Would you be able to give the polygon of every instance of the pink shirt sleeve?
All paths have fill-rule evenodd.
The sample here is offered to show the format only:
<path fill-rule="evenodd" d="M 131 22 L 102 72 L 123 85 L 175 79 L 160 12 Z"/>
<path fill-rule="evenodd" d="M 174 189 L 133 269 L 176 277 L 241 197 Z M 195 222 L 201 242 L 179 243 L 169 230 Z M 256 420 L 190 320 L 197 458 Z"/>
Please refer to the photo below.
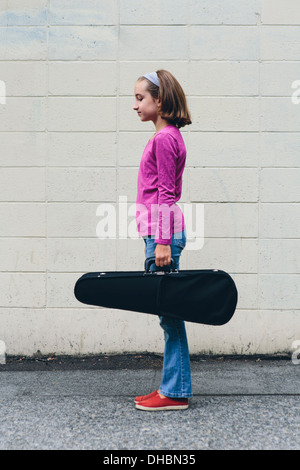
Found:
<path fill-rule="evenodd" d="M 157 164 L 158 180 L 158 200 L 159 222 L 158 221 L 155 237 L 155 242 L 161 244 L 170 245 L 172 240 L 174 219 L 175 198 L 176 188 L 176 183 L 177 149 L 176 140 L 169 134 L 163 134 L 156 135 L 154 146 L 154 150 Z"/>

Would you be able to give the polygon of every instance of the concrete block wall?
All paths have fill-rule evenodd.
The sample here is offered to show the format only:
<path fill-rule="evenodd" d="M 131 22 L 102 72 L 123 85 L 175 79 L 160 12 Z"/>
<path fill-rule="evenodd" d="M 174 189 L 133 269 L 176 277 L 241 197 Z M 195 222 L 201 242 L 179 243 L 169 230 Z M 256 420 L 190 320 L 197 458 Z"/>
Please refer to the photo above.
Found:
<path fill-rule="evenodd" d="M 232 321 L 222 327 L 187 324 L 191 353 L 214 354 L 261 354 L 292 353 L 294 340 L 300 340 L 300 183 L 300 106 L 293 83 L 300 79 L 300 11 L 297 0 L 165 0 L 69 0 L 0 0 L 0 81 L 5 84 L 6 100 L 0 103 L 0 221 L 0 340 L 5 341 L 7 354 L 33 355 L 38 350 L 45 354 L 82 354 L 136 352 L 163 352 L 163 336 L 156 317 L 137 313 L 87 307 L 77 302 L 73 294 L 74 283 L 83 272 L 113 270 L 144 270 L 144 241 L 134 238 L 97 238 L 96 231 L 98 222 L 97 207 L 105 203 L 117 208 L 120 197 L 126 197 L 129 205 L 135 202 L 138 166 L 146 142 L 153 133 L 153 123 L 141 123 L 132 109 L 134 83 L 140 75 L 159 68 L 169 69 L 183 85 L 191 109 L 193 124 L 181 130 L 187 146 L 187 164 L 184 174 L 182 204 L 204 204 L 204 243 L 202 249 L 184 249 L 181 264 L 182 269 L 218 268 L 229 272 L 235 280 L 239 291 L 238 309 Z M 130 224 L 135 220 L 132 213 L 127 217 Z"/>

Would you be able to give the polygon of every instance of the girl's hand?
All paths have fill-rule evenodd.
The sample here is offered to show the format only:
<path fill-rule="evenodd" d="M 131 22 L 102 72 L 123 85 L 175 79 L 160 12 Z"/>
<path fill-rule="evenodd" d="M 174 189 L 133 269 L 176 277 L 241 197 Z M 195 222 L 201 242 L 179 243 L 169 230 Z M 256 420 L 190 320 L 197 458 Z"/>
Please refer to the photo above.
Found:
<path fill-rule="evenodd" d="M 170 265 L 171 263 L 171 246 L 169 245 L 157 244 L 155 250 L 154 255 L 155 253 L 155 262 L 156 266 L 162 267 L 166 265 Z"/>

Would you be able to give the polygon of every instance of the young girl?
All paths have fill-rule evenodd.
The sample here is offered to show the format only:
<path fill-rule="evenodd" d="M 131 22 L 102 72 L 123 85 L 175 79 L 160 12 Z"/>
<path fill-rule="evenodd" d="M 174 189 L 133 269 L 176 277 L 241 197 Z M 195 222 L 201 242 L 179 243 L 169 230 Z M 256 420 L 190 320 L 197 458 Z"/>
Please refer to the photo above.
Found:
<path fill-rule="evenodd" d="M 173 75 L 165 70 L 159 70 L 142 76 L 137 80 L 134 91 L 135 95 L 134 109 L 143 122 L 152 121 L 156 129 L 154 136 L 148 141 L 142 156 L 139 169 L 137 187 L 137 223 L 139 234 L 144 238 L 146 258 L 155 257 L 155 263 L 150 266 L 150 271 L 160 271 L 165 266 L 170 265 L 172 256 L 178 270 L 180 255 L 186 244 L 186 234 L 184 218 L 180 208 L 175 204 L 180 198 L 182 190 L 182 179 L 186 158 L 186 149 L 179 128 L 192 124 L 184 93 L 181 86 Z M 160 324 L 164 331 L 165 344 L 162 379 L 159 390 L 153 392 L 148 395 L 136 397 L 135 402 L 138 409 L 151 411 L 188 408 L 188 398 L 192 396 L 189 352 L 184 322 L 160 315 Z"/>

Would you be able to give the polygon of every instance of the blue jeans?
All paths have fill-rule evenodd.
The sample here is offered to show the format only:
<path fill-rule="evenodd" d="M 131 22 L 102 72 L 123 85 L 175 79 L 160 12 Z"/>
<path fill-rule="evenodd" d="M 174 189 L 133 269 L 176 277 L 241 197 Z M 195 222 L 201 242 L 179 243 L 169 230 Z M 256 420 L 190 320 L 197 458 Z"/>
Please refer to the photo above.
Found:
<path fill-rule="evenodd" d="M 165 344 L 163 364 L 162 380 L 160 387 L 160 391 L 163 395 L 176 398 L 183 397 L 192 397 L 191 375 L 190 366 L 190 361 L 188 345 L 184 321 L 179 320 L 164 316 L 160 316 L 160 325 L 164 331 Z M 176 264 L 176 268 L 179 269 L 179 260 L 181 253 L 185 246 L 186 242 L 185 231 L 181 233 L 181 238 L 172 237 L 171 250 L 171 256 L 174 260 Z M 153 257 L 156 246 L 155 239 L 149 236 L 144 238 L 146 253 L 146 258 Z M 161 269 L 153 263 L 150 267 L 150 271 L 158 271 Z"/>

